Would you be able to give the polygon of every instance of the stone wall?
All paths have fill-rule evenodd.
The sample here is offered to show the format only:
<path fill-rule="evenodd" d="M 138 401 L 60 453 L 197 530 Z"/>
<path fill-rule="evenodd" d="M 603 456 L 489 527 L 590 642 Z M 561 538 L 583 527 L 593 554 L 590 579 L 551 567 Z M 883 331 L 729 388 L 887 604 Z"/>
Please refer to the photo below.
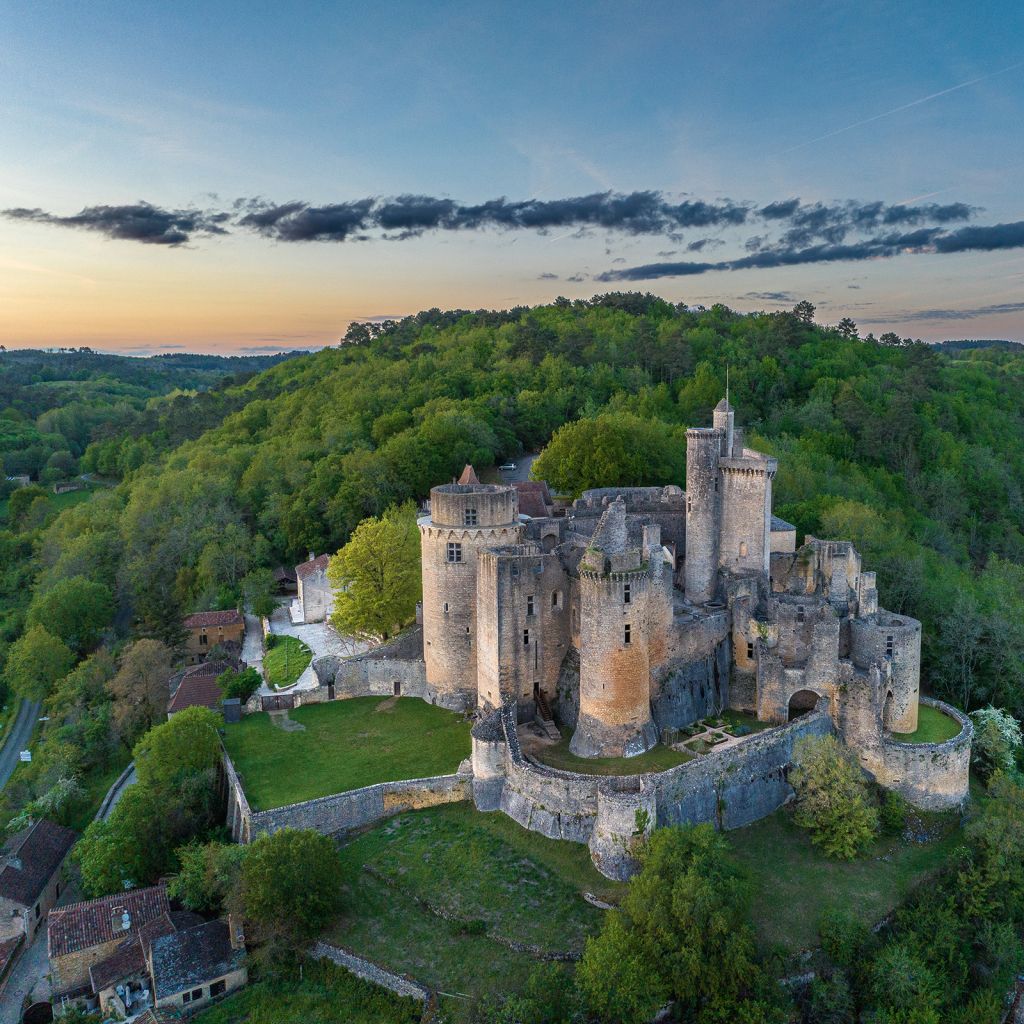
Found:
<path fill-rule="evenodd" d="M 411 979 L 393 973 L 365 959 L 331 945 L 318 941 L 310 952 L 311 959 L 326 959 L 344 968 L 357 977 L 385 988 L 400 996 L 426 1002 L 430 999 L 430 992 L 426 987 Z"/>

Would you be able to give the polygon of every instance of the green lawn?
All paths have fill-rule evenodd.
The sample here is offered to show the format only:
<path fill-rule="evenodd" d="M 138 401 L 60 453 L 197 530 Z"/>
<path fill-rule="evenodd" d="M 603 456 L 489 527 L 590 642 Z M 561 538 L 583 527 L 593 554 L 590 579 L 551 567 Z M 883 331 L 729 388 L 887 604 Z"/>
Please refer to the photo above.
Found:
<path fill-rule="evenodd" d="M 254 809 L 264 810 L 382 782 L 453 773 L 471 751 L 469 724 L 462 716 L 413 698 L 389 698 L 365 697 L 302 707 L 290 713 L 290 720 L 303 726 L 302 731 L 286 731 L 273 725 L 267 712 L 248 715 L 238 724 L 225 726 L 225 744 L 243 780 L 247 798 Z"/>
<path fill-rule="evenodd" d="M 615 901 L 625 888 L 604 878 L 594 869 L 585 845 L 555 841 L 525 830 L 500 813 L 481 814 L 466 803 L 404 813 L 357 838 L 341 850 L 351 894 L 333 931 L 324 937 L 446 993 L 475 998 L 488 993 L 517 991 L 539 961 L 527 954 L 515 952 L 493 939 L 494 935 L 551 950 L 581 949 L 586 936 L 600 929 L 604 913 L 583 900 L 583 890 Z M 457 1020 L 469 1010 L 465 999 L 451 998 L 445 1008 Z M 458 917 L 459 921 L 444 921 L 417 902 L 417 898 Z M 383 880 L 361 869 L 367 863 L 384 876 Z"/>
<path fill-rule="evenodd" d="M 773 723 L 759 721 L 755 716 L 726 708 L 719 717 L 707 720 L 712 722 L 720 720 L 724 721 L 726 730 L 735 733 L 738 729 L 743 734 L 742 730 L 752 733 L 762 731 L 773 727 Z"/>
<path fill-rule="evenodd" d="M 564 737 L 557 744 L 540 746 L 531 752 L 538 760 L 554 768 L 590 775 L 625 775 L 663 771 L 693 759 L 691 754 L 682 753 L 660 744 L 643 754 L 627 758 L 614 757 L 584 758 L 573 754 L 569 749 L 570 739 Z"/>
<path fill-rule="evenodd" d="M 399 997 L 378 986 L 360 979 L 328 961 L 305 963 L 301 979 L 278 979 L 258 981 L 195 1017 L 196 1024 L 420 1024 L 423 1004 L 418 1001 Z"/>
<path fill-rule="evenodd" d="M 893 739 L 907 743 L 937 743 L 950 739 L 959 734 L 961 728 L 960 724 L 954 719 L 930 705 L 920 704 L 918 711 L 918 727 L 916 731 L 911 733 L 891 733 Z"/>
<path fill-rule="evenodd" d="M 279 690 L 293 685 L 309 665 L 312 659 L 312 652 L 304 642 L 293 636 L 277 635 L 273 646 L 267 650 L 263 659 L 263 668 L 265 677 L 269 685 Z"/>
<path fill-rule="evenodd" d="M 916 884 L 941 867 L 961 840 L 955 816 L 920 815 L 931 822 L 940 821 L 950 830 L 943 836 L 925 844 L 906 843 L 900 836 L 879 839 L 866 856 L 852 862 L 829 861 L 811 842 L 807 833 L 793 824 L 790 810 L 785 808 L 748 827 L 727 833 L 735 859 L 750 871 L 758 888 L 752 911 L 760 943 L 765 949 L 778 948 L 790 953 L 818 944 L 817 924 L 824 910 L 836 907 L 873 926 L 905 898 Z"/>
<path fill-rule="evenodd" d="M 47 497 L 52 509 L 59 511 L 91 499 L 94 490 L 88 487 L 78 491 L 73 491 L 58 495 L 54 494 L 51 488 L 45 487 Z M 6 521 L 8 513 L 8 498 L 0 501 L 0 525 Z"/>

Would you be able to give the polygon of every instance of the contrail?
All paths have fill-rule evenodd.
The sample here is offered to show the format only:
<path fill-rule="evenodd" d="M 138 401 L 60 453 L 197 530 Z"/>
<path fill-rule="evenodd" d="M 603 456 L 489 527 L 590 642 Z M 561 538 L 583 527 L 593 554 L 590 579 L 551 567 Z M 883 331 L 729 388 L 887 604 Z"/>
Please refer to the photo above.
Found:
<path fill-rule="evenodd" d="M 948 94 L 968 87 L 980 82 L 1024 66 L 1023 60 L 1009 66 L 934 93 L 873 116 L 829 132 L 818 137 L 798 144 L 782 151 L 777 155 L 784 155 L 890 116 L 925 103 Z"/>

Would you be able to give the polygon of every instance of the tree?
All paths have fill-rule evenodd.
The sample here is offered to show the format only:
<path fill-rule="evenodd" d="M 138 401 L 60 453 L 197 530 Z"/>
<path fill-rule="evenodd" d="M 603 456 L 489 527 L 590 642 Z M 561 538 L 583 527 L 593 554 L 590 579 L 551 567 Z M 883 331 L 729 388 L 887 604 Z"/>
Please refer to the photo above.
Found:
<path fill-rule="evenodd" d="M 839 322 L 836 328 L 837 333 L 846 340 L 854 340 L 858 338 L 858 328 L 855 322 L 849 317 L 844 317 Z"/>
<path fill-rule="evenodd" d="M 421 597 L 420 546 L 415 507 L 411 501 L 399 507 L 391 506 L 381 517 L 362 520 L 348 543 L 329 561 L 328 578 L 335 591 L 335 602 L 331 622 L 340 633 L 367 639 L 386 640 L 414 616 L 416 603 Z"/>
<path fill-rule="evenodd" d="M 154 725 L 166 719 L 169 690 L 168 682 L 172 672 L 174 656 L 170 648 L 156 639 L 141 639 L 126 648 L 120 659 L 117 673 L 109 683 L 109 688 L 114 700 L 114 720 L 119 733 L 126 743 L 131 743 Z"/>
<path fill-rule="evenodd" d="M 611 911 L 599 936 L 589 939 L 576 976 L 590 1008 L 603 1020 L 629 1024 L 649 1021 L 669 999 L 701 1021 L 774 1019 L 768 1007 L 757 1007 L 753 992 L 763 980 L 756 960 L 754 935 L 749 920 L 750 884 L 730 859 L 728 841 L 708 825 L 656 829 L 642 852 L 640 872 L 631 879 L 620 909 Z"/>
<path fill-rule="evenodd" d="M 189 910 L 211 914 L 218 914 L 223 910 L 230 895 L 238 889 L 242 864 L 248 847 L 218 842 L 211 842 L 204 844 L 192 843 L 176 851 L 181 869 L 168 885 L 168 893 L 171 898 L 179 901 Z"/>
<path fill-rule="evenodd" d="M 798 825 L 811 830 L 813 842 L 821 846 L 826 855 L 839 859 L 853 859 L 869 846 L 878 831 L 878 812 L 872 801 L 867 782 L 853 753 L 845 748 L 832 736 L 806 738 L 798 742 L 794 751 L 796 766 L 790 773 L 790 781 L 796 792 L 797 799 L 794 819 Z"/>
<path fill-rule="evenodd" d="M 260 673 L 253 667 L 248 667 L 242 670 L 228 669 L 216 678 L 224 698 L 238 698 L 244 704 L 255 691 L 260 687 L 262 680 Z"/>
<path fill-rule="evenodd" d="M 793 314 L 798 320 L 807 325 L 812 325 L 814 322 L 814 318 L 816 310 L 815 306 L 807 300 L 802 300 L 796 304 L 793 310 Z"/>
<path fill-rule="evenodd" d="M 82 576 L 75 576 L 57 581 L 52 588 L 35 596 L 29 608 L 27 620 L 29 625 L 40 624 L 62 640 L 76 653 L 83 654 L 94 648 L 99 642 L 102 632 L 112 622 L 114 606 L 112 594 L 106 586 Z"/>
<path fill-rule="evenodd" d="M 32 507 L 37 499 L 41 500 L 48 509 L 51 505 L 47 491 L 37 485 L 30 485 L 14 490 L 8 501 L 8 515 L 11 522 L 19 529 L 23 529 L 30 524 L 28 520 L 36 518 L 31 515 Z M 40 525 L 33 521 L 31 525 Z"/>
<path fill-rule="evenodd" d="M 532 466 L 533 478 L 546 480 L 559 493 L 577 497 L 585 490 L 598 487 L 641 486 L 675 482 L 681 484 L 684 478 L 685 444 L 681 444 L 669 426 L 661 422 L 645 420 L 631 413 L 618 412 L 575 421 L 560 428 Z"/>
<path fill-rule="evenodd" d="M 153 728 L 136 744 L 133 753 L 139 783 L 160 794 L 171 795 L 177 792 L 195 776 L 213 775 L 219 762 L 221 748 L 218 730 L 222 719 L 206 707 L 190 707 L 176 714 L 169 720 Z"/>
<path fill-rule="evenodd" d="M 318 933 L 338 911 L 341 900 L 341 862 L 332 839 L 313 831 L 286 828 L 269 835 L 260 836 L 247 850 L 241 870 L 241 897 L 246 919 L 256 925 L 258 935 L 264 939 L 285 938 L 296 940 L 307 939 Z"/>
<path fill-rule="evenodd" d="M 273 573 L 270 569 L 260 568 L 249 572 L 241 581 L 243 600 L 254 615 L 261 618 L 268 617 L 273 613 L 276 606 L 274 596 L 276 585 Z"/>
<path fill-rule="evenodd" d="M 985 780 L 998 771 L 1010 772 L 1015 768 L 1017 755 L 1022 745 L 1021 727 L 1014 717 L 1004 710 L 989 706 L 971 713 L 975 731 L 971 749 L 972 763 Z"/>
<path fill-rule="evenodd" d="M 43 625 L 37 624 L 30 627 L 10 648 L 7 655 L 5 674 L 8 685 L 22 697 L 35 701 L 43 700 L 57 682 L 69 672 L 75 663 L 74 654 L 63 641 L 52 635 Z"/>

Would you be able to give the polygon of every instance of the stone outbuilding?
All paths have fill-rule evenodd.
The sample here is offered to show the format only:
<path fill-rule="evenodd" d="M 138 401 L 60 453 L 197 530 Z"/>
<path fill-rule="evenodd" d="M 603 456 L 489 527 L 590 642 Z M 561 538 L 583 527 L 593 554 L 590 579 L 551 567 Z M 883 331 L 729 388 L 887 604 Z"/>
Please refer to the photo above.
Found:
<path fill-rule="evenodd" d="M 181 1008 L 194 1011 L 244 986 L 247 981 L 244 938 L 239 925 L 232 921 L 215 920 L 156 938 L 150 947 L 149 962 L 156 1008 Z"/>
<path fill-rule="evenodd" d="M 308 560 L 294 568 L 297 582 L 297 597 L 291 602 L 290 615 L 293 624 L 314 623 L 324 621 L 333 611 L 333 591 L 327 578 L 327 572 L 330 556 L 326 554 L 316 555 L 312 551 Z"/>
<path fill-rule="evenodd" d="M 78 836 L 74 831 L 45 819 L 39 819 L 29 827 L 11 838 L 4 847 L 0 871 L 0 941 L 24 935 L 26 941 L 30 943 L 62 892 L 64 860 Z"/>
<path fill-rule="evenodd" d="M 182 624 L 187 634 L 186 643 L 186 653 L 188 664 L 194 664 L 206 660 L 212 650 L 220 646 L 232 651 L 236 648 L 240 651 L 245 631 L 245 623 L 243 615 L 236 609 L 197 612 L 187 617 Z"/>

